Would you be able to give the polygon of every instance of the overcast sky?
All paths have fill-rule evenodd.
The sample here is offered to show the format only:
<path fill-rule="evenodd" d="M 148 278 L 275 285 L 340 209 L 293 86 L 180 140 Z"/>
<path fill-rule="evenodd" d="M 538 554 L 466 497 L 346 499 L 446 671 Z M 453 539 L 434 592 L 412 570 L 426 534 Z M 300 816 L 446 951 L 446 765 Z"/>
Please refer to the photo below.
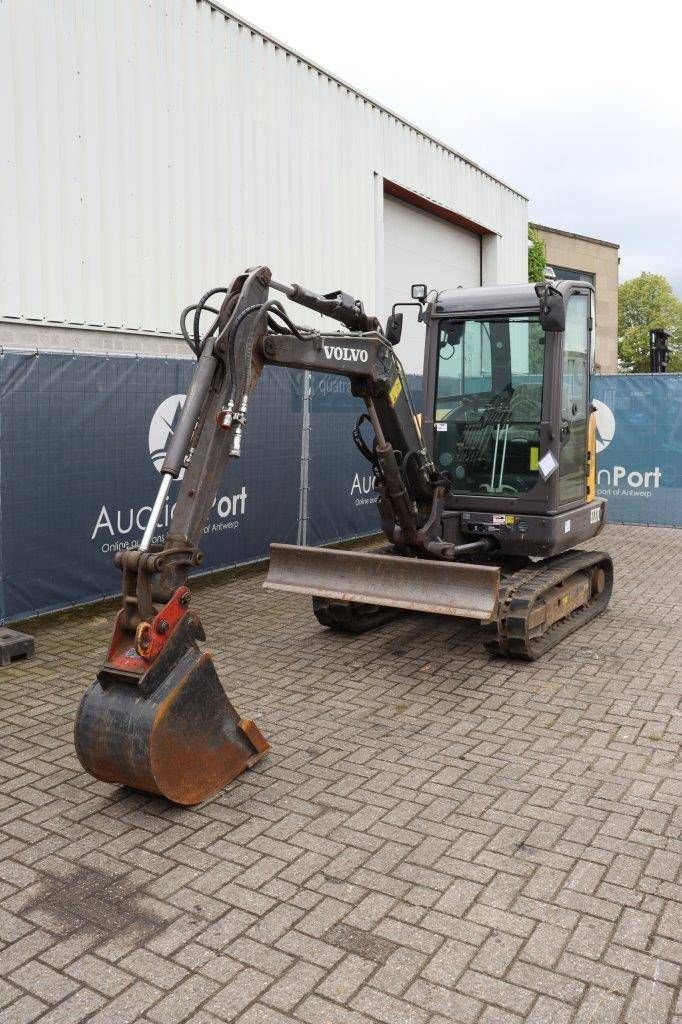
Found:
<path fill-rule="evenodd" d="M 578 5 L 528 3 L 524 0 L 422 0 L 412 3 L 347 0 L 337 4 L 306 0 L 224 0 L 224 5 L 446 143 L 528 196 L 530 220 L 619 243 L 621 282 L 645 270 L 666 275 L 682 298 L 682 87 L 680 35 L 682 19 L 677 3 L 654 0 L 636 4 L 598 0 Z"/>

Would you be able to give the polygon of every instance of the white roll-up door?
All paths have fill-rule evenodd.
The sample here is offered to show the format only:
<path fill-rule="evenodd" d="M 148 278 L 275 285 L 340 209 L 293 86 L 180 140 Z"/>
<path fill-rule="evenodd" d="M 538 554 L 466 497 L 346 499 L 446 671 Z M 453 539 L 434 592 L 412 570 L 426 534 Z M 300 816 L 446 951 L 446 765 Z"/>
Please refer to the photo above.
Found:
<path fill-rule="evenodd" d="M 426 283 L 429 289 L 441 290 L 461 286 L 476 286 L 481 284 L 481 240 L 479 235 L 403 201 L 384 194 L 384 318 L 390 314 L 392 305 L 397 302 L 410 300 L 410 288 L 413 283 Z M 407 372 L 421 374 L 423 366 L 424 325 L 417 322 L 417 309 L 404 309 L 403 336 L 397 351 Z"/>

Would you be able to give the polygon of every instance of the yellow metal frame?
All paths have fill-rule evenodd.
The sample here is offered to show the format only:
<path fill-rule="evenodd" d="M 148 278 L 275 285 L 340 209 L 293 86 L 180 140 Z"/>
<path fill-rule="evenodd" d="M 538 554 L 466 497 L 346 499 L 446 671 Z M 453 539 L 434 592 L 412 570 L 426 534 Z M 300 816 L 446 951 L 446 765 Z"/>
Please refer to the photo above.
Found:
<path fill-rule="evenodd" d="M 596 412 L 591 411 L 588 422 L 587 439 L 586 474 L 586 498 L 587 502 L 593 501 L 596 496 Z"/>

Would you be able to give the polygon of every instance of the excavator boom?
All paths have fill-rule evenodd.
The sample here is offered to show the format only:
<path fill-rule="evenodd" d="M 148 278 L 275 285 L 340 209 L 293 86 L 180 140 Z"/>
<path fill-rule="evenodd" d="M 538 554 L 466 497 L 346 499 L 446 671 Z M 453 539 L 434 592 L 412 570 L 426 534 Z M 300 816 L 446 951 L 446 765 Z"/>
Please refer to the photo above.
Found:
<path fill-rule="evenodd" d="M 320 296 L 300 286 L 273 282 L 269 268 L 260 266 L 236 277 L 229 287 L 208 292 L 182 315 L 183 334 L 197 357 L 197 367 L 162 467 L 162 482 L 139 548 L 119 552 L 115 558 L 123 576 L 123 600 L 105 663 L 81 701 L 75 724 L 76 751 L 83 766 L 96 778 L 163 795 L 180 804 L 200 803 L 264 756 L 269 746 L 254 723 L 238 715 L 220 684 L 211 655 L 197 646 L 205 636 L 199 619 L 189 608 L 188 573 L 203 562 L 198 544 L 219 485 L 232 459 L 240 457 L 250 396 L 265 363 L 347 375 L 356 394 L 364 398 L 377 437 L 376 468 L 384 480 L 383 515 L 395 536 L 409 538 L 416 548 L 424 548 L 431 536 L 418 534 L 438 490 L 438 478 L 421 436 L 404 374 L 377 320 L 365 313 L 361 303 L 341 291 Z M 295 326 L 280 302 L 270 297 L 270 290 L 283 292 L 290 300 L 342 323 L 351 333 L 327 333 Z M 183 477 L 168 533 L 162 546 L 152 545 L 158 517 L 173 480 Z M 201 333 L 202 319 L 217 294 L 221 296 L 220 308 L 206 331 Z M 401 565 L 395 587 L 401 587 L 410 567 Z M 410 456 L 400 468 L 395 449 Z M 359 601 L 367 598 L 350 590 L 348 594 Z"/>

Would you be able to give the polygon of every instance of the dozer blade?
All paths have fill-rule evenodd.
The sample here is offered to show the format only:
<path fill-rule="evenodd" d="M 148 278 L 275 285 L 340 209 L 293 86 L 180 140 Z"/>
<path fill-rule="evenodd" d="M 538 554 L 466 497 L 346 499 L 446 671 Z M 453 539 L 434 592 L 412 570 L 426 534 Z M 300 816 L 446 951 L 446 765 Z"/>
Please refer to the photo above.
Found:
<path fill-rule="evenodd" d="M 269 589 L 323 597 L 341 601 L 346 601 L 488 621 L 497 615 L 500 569 L 494 567 L 334 549 L 301 547 L 274 543 L 270 547 L 270 567 L 264 586 Z"/>
<path fill-rule="evenodd" d="M 75 724 L 75 740 L 77 755 L 86 770 L 100 780 L 164 796 L 175 803 L 190 806 L 204 801 L 262 758 L 270 747 L 253 722 L 241 719 L 224 692 L 209 653 L 201 653 L 193 638 L 204 638 L 200 624 L 190 613 L 163 653 L 136 684 L 103 670 L 82 697 Z"/>

